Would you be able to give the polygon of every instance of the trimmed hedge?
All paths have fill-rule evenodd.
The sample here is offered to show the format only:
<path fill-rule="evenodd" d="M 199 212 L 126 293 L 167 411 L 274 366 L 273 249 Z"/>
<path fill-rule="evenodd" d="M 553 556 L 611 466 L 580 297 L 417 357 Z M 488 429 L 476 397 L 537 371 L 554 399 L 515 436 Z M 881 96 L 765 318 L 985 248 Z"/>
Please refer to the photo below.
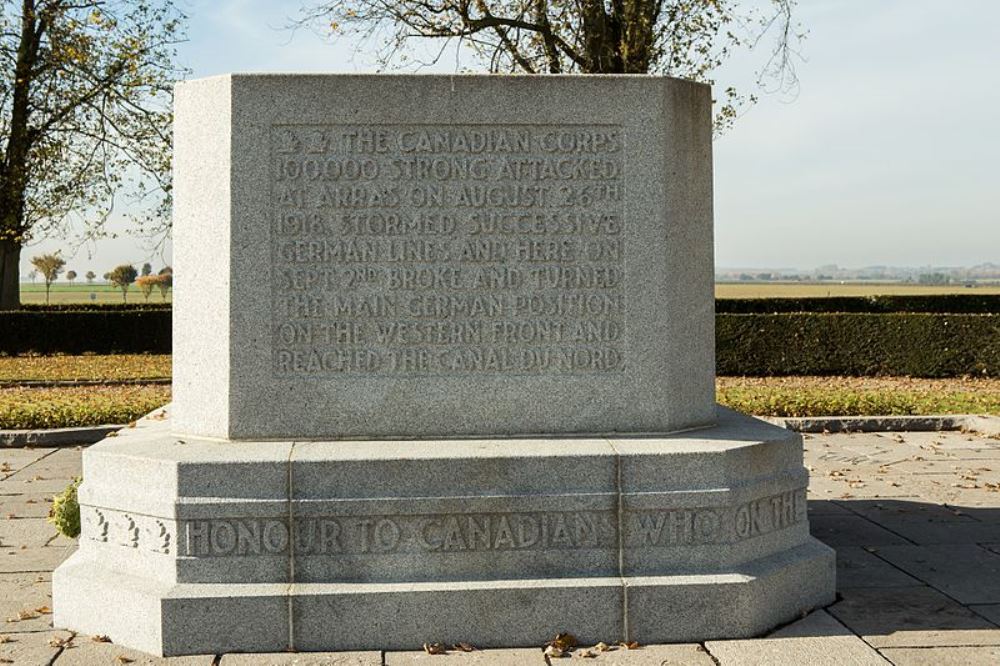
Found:
<path fill-rule="evenodd" d="M 62 312 L 77 311 L 98 312 L 121 311 L 154 310 L 172 310 L 171 302 L 153 301 L 148 302 L 140 301 L 125 303 L 75 303 L 47 304 L 34 303 L 21 305 L 18 311 L 45 312 Z"/>
<path fill-rule="evenodd" d="M 122 353 L 171 353 L 171 310 L 160 308 L 119 310 L 108 308 L 100 310 L 71 310 L 41 311 L 32 309 L 0 312 L 0 353 L 13 354 L 37 353 L 42 354 L 62 353 L 67 354 L 95 353 L 99 354 Z"/>
<path fill-rule="evenodd" d="M 716 312 L 730 314 L 809 312 L 883 313 L 899 312 L 922 313 L 968 313 L 995 314 L 1000 313 L 1000 294 L 944 294 L 940 295 L 893 295 L 862 297 L 757 298 L 735 299 L 716 299 Z"/>
<path fill-rule="evenodd" d="M 819 313 L 749 314 L 717 314 L 716 319 L 717 374 L 726 375 L 774 376 L 781 375 L 813 375 L 949 377 L 966 375 L 1000 377 L 1000 314 L 864 313 Z M 30 353 L 171 353 L 171 310 L 160 308 L 121 310 L 109 309 L 85 311 L 27 311 L 0 312 L 0 353 L 15 354 Z"/>
<path fill-rule="evenodd" d="M 716 316 L 716 341 L 717 373 L 721 375 L 773 376 L 778 375 L 816 375 L 945 377 L 969 375 L 989 377 L 1000 377 L 1000 315 L 904 313 L 878 314 L 831 313 L 798 313 L 794 314 L 721 314 Z"/>

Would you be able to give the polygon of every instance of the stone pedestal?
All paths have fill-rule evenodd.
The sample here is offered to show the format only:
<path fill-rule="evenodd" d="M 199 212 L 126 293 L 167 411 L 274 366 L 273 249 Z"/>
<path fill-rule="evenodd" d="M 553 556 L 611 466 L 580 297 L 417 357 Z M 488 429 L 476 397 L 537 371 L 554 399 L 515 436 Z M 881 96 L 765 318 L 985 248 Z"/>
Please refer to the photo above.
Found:
<path fill-rule="evenodd" d="M 789 432 L 714 405 L 714 365 L 710 89 L 691 82 L 644 76 L 363 76 L 233 75 L 179 84 L 176 95 L 174 205 L 175 280 L 173 406 L 85 452 L 80 551 L 54 573 L 55 624 L 160 654 L 301 650 L 414 649 L 424 642 L 469 642 L 481 647 L 540 645 L 558 631 L 571 631 L 584 642 L 703 640 L 752 636 L 834 598 L 834 554 L 809 537 L 800 438 Z"/>
<path fill-rule="evenodd" d="M 754 636 L 834 599 L 834 554 L 809 536 L 799 435 L 720 408 L 715 427 L 657 438 L 620 438 L 301 442 L 224 442 L 171 435 L 169 409 L 86 450 L 80 498 L 84 528 L 79 550 L 54 576 L 54 624 L 111 637 L 114 642 L 161 655 L 242 651 L 414 649 L 424 642 L 468 642 L 481 647 L 540 646 L 557 631 L 571 631 L 584 642 L 631 640 L 648 643 Z"/>

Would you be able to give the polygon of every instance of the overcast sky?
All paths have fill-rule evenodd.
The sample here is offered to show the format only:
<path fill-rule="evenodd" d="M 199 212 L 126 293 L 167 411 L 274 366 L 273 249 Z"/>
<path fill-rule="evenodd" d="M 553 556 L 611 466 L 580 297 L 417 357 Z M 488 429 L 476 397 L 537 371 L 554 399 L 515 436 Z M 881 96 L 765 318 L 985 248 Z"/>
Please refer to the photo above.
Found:
<path fill-rule="evenodd" d="M 809 34 L 801 49 L 805 60 L 796 64 L 800 84 L 796 95 L 764 95 L 714 147 L 716 258 L 718 267 L 811 267 L 833 263 L 850 267 L 873 265 L 970 265 L 990 261 L 1000 263 L 1000 127 L 996 126 L 1000 111 L 1000 0 L 800 0 L 797 17 Z M 354 72 L 375 71 L 369 52 L 347 43 L 331 44 L 306 31 L 294 34 L 282 29 L 300 6 L 300 0 L 177 0 L 190 17 L 189 42 L 181 48 L 181 61 L 197 77 L 236 71 L 305 71 Z M 170 262 L 170 243 L 155 250 L 140 239 L 120 238 L 74 248 L 66 240 L 45 240 L 26 249 L 22 265 L 26 275 L 29 256 L 59 248 L 69 257 L 68 268 L 102 274 L 118 263 L 151 261 L 155 268 Z M 742 54 L 718 76 L 719 88 L 731 84 L 750 92 L 764 54 Z M 455 71 L 453 62 L 437 68 Z"/>

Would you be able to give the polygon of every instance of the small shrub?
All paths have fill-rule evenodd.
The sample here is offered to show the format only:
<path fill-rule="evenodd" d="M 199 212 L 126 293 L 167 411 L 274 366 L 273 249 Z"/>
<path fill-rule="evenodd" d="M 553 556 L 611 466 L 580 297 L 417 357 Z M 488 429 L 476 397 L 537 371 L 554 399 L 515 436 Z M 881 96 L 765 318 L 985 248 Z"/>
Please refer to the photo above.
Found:
<path fill-rule="evenodd" d="M 82 480 L 80 477 L 76 477 L 66 488 L 63 492 L 55 496 L 49 513 L 48 522 L 52 523 L 58 533 L 70 538 L 77 538 L 81 530 L 80 509 L 78 501 L 78 488 Z"/>

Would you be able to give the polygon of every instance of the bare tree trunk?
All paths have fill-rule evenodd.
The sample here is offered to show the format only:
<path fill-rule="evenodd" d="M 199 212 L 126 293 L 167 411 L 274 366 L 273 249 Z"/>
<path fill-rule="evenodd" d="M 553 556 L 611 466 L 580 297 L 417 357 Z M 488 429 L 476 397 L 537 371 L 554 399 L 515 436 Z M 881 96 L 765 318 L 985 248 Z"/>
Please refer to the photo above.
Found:
<path fill-rule="evenodd" d="M 32 140 L 29 124 L 30 107 L 29 100 L 33 69 L 36 65 L 42 32 L 38 19 L 35 0 L 22 0 L 21 28 L 15 67 L 8 137 L 3 152 L 4 159 L 0 166 L 0 309 L 15 309 L 20 306 L 19 289 L 19 262 L 24 233 L 25 195 L 28 185 L 27 167 L 29 151 Z"/>
<path fill-rule="evenodd" d="M 21 250 L 21 246 L 19 242 L 8 240 L 0 240 L 0 310 L 11 310 L 20 308 L 19 281 L 19 265 Z"/>

